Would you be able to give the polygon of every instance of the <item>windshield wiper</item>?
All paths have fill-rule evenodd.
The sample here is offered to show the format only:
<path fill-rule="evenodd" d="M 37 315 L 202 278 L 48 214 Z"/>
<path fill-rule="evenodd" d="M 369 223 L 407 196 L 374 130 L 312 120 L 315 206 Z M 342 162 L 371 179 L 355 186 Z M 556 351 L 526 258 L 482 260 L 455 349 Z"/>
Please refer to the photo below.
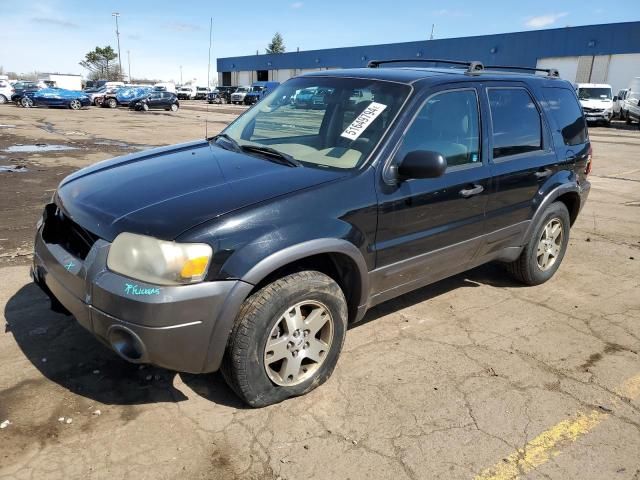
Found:
<path fill-rule="evenodd" d="M 280 164 L 292 167 L 299 167 L 303 165 L 292 156 L 267 146 L 255 145 L 243 145 L 239 147 L 242 151 L 259 153 L 264 155 L 265 158 Z"/>
<path fill-rule="evenodd" d="M 231 145 L 232 148 L 230 150 L 238 152 L 240 152 L 242 149 L 238 142 L 230 136 L 228 134 L 222 133 L 217 135 L 216 135 L 209 138 L 206 140 L 216 142 L 217 145 L 217 139 L 222 139 L 226 142 Z M 229 151 L 229 148 L 225 148 L 228 149 Z"/>

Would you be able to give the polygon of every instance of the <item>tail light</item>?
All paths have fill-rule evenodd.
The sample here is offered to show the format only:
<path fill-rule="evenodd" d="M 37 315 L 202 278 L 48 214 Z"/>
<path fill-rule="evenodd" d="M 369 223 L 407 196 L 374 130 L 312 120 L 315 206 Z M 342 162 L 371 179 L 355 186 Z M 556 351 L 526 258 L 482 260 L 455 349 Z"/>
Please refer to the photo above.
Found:
<path fill-rule="evenodd" d="M 589 149 L 587 155 L 587 162 L 584 171 L 585 175 L 589 175 L 591 173 L 592 167 L 592 148 L 590 144 Z"/>

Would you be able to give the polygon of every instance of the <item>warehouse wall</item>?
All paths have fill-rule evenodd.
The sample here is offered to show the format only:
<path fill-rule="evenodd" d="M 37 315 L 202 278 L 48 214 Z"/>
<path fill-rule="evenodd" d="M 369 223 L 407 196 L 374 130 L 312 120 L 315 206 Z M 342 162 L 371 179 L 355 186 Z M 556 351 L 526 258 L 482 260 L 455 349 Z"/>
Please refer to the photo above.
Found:
<path fill-rule="evenodd" d="M 611 85 L 615 93 L 620 89 L 628 87 L 632 78 L 640 76 L 640 53 L 632 54 L 585 56 L 559 57 L 541 58 L 536 65 L 540 68 L 558 68 L 561 77 L 575 83 L 606 83 Z"/>

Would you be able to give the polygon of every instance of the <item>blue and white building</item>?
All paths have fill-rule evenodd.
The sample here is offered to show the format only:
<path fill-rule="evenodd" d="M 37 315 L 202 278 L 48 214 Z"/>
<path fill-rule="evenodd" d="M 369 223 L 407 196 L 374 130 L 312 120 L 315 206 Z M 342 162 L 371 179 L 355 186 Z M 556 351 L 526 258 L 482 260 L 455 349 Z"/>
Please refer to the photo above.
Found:
<path fill-rule="evenodd" d="M 490 35 L 339 48 L 223 58 L 217 60 L 218 81 L 220 85 L 248 85 L 255 81 L 284 81 L 299 74 L 312 71 L 366 66 L 369 60 L 398 58 L 415 59 L 437 58 L 461 60 L 478 60 L 487 65 L 505 65 L 546 68 L 552 67 L 558 69 L 562 77 L 573 82 L 610 83 L 616 91 L 628 86 L 633 77 L 640 77 L 640 22 L 592 25 Z"/>

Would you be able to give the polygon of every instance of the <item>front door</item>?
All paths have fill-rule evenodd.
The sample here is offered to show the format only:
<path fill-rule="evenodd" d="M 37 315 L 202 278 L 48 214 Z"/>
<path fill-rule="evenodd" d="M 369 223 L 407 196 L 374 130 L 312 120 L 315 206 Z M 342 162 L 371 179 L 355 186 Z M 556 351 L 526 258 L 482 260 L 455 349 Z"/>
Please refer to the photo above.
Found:
<path fill-rule="evenodd" d="M 376 268 L 371 277 L 373 304 L 418 287 L 464 270 L 476 252 L 484 229 L 485 204 L 491 188 L 488 158 L 482 146 L 483 137 L 478 87 L 467 83 L 459 88 L 448 87 L 431 93 L 420 107 L 403 137 L 402 143 L 392 162 L 400 163 L 407 153 L 416 150 L 436 151 L 447 159 L 447 169 L 442 177 L 427 179 L 406 179 L 391 185 L 379 182 L 379 217 L 376 241 Z"/>

